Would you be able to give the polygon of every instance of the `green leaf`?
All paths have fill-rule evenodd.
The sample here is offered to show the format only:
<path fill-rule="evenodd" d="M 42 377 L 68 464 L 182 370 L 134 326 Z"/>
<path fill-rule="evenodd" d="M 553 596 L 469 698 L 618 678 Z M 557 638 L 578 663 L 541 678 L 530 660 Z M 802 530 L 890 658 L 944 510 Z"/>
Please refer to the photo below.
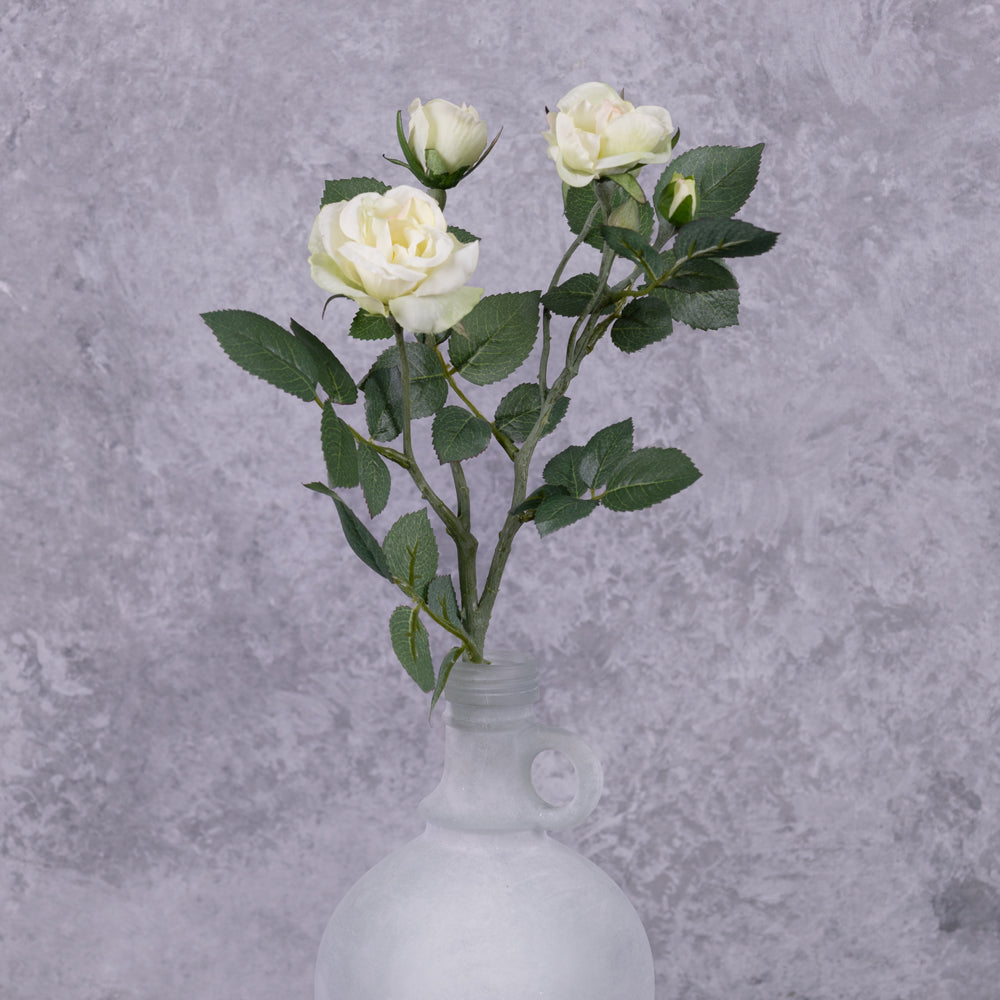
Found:
<path fill-rule="evenodd" d="M 779 234 L 761 229 L 749 223 L 733 219 L 698 218 L 678 229 L 673 248 L 678 259 L 697 256 L 720 257 L 754 256 L 765 253 L 773 247 Z"/>
<path fill-rule="evenodd" d="M 694 329 L 711 330 L 738 325 L 739 291 L 735 288 L 690 293 L 667 289 L 659 294 L 664 298 L 674 319 Z"/>
<path fill-rule="evenodd" d="M 444 690 L 451 671 L 454 665 L 462 654 L 463 650 L 463 646 L 456 646 L 449 650 L 442 661 L 438 674 L 437 681 L 435 685 L 430 707 L 429 715 L 432 715 L 435 707 Z"/>
<path fill-rule="evenodd" d="M 353 487 L 359 484 L 359 473 L 357 451 L 353 435 L 349 427 L 336 413 L 332 404 L 328 402 L 324 405 L 321 421 L 321 437 L 322 449 L 327 468 L 329 482 L 332 487 Z"/>
<path fill-rule="evenodd" d="M 463 625 L 452 580 L 450 575 L 441 575 L 436 577 L 429 583 L 426 603 L 433 613 L 443 618 L 453 625 L 461 629 Z"/>
<path fill-rule="evenodd" d="M 538 332 L 540 291 L 505 293 L 484 297 L 462 321 L 465 336 L 453 336 L 449 341 L 449 355 L 452 365 L 466 380 L 476 385 L 486 385 L 502 380 L 514 372 L 530 354 Z"/>
<path fill-rule="evenodd" d="M 648 447 L 635 451 L 618 466 L 611 475 L 601 501 L 605 507 L 617 511 L 632 511 L 646 508 L 671 496 L 690 485 L 700 477 L 700 473 L 688 457 L 676 448 Z"/>
<path fill-rule="evenodd" d="M 504 396 L 497 408 L 494 419 L 495 427 L 516 443 L 523 443 L 531 432 L 541 413 L 538 384 L 532 383 L 524 383 L 515 387 Z M 556 401 L 549 414 L 542 436 L 552 432 L 564 416 L 570 401 L 568 397 L 563 396 Z"/>
<path fill-rule="evenodd" d="M 369 192 L 374 192 L 382 194 L 389 190 L 388 186 L 374 178 L 366 177 L 360 177 L 338 180 L 326 180 L 324 192 L 321 202 L 321 207 L 329 204 L 347 201 L 359 194 Z"/>
<path fill-rule="evenodd" d="M 399 606 L 392 613 L 389 624 L 391 644 L 402 666 L 423 691 L 429 692 L 435 688 L 434 668 L 430 653 L 428 635 L 425 627 L 414 614 L 414 610 L 406 606 Z"/>
<path fill-rule="evenodd" d="M 672 331 L 672 320 L 667 302 L 660 296 L 652 294 L 632 299 L 625 307 L 613 326 L 611 332 L 612 343 L 625 353 L 632 353 L 642 348 L 666 338 Z"/>
<path fill-rule="evenodd" d="M 375 517 L 384 510 L 390 494 L 391 478 L 387 465 L 375 449 L 365 441 L 359 441 L 357 450 L 360 483 L 370 516 Z"/>
<path fill-rule="evenodd" d="M 659 214 L 665 218 L 668 205 L 663 203 L 667 185 L 675 172 L 694 177 L 697 194 L 696 218 L 715 217 L 729 218 L 743 206 L 757 182 L 761 157 L 764 145 L 760 143 L 752 147 L 708 146 L 691 149 L 681 154 L 668 164 L 655 189 L 653 200 Z"/>
<path fill-rule="evenodd" d="M 380 575 L 391 581 L 392 573 L 381 547 L 365 526 L 335 492 L 323 484 L 318 482 L 305 484 L 307 488 L 326 495 L 334 501 L 347 542 L 352 550 L 367 566 Z"/>
<path fill-rule="evenodd" d="M 609 175 L 609 179 L 615 183 L 630 197 L 640 204 L 644 204 L 646 200 L 645 195 L 637 179 L 633 174 L 626 172 L 627 173 Z"/>
<path fill-rule="evenodd" d="M 663 275 L 665 268 L 664 257 L 650 245 L 642 235 L 630 229 L 624 229 L 605 225 L 602 230 L 607 245 L 613 249 L 617 255 L 640 265 L 653 281 Z"/>
<path fill-rule="evenodd" d="M 536 509 L 534 521 L 540 536 L 545 536 L 560 528 L 567 526 L 587 516 L 597 507 L 599 501 L 590 499 L 580 499 L 568 496 L 553 495 L 544 498 Z"/>
<path fill-rule="evenodd" d="M 304 343 L 310 351 L 316 364 L 318 381 L 333 402 L 348 405 L 353 404 L 357 398 L 357 387 L 346 369 L 322 340 L 303 327 L 292 318 L 289 324 L 292 332 L 300 342 Z"/>
<path fill-rule="evenodd" d="M 585 451 L 588 456 L 592 456 L 596 467 L 590 478 L 590 487 L 596 489 L 601 488 L 607 483 L 610 476 L 632 453 L 633 445 L 633 423 L 631 417 L 604 428 L 593 435 L 585 446 Z"/>
<path fill-rule="evenodd" d="M 426 508 L 401 516 L 389 530 L 383 543 L 383 550 L 392 575 L 417 592 L 423 593 L 427 585 L 436 576 L 439 557 L 437 544 Z"/>
<path fill-rule="evenodd" d="M 512 508 L 509 513 L 513 516 L 520 516 L 524 521 L 533 520 L 540 504 L 547 498 L 554 496 L 571 497 L 570 492 L 563 486 L 544 483 L 535 490 L 518 505 Z"/>
<path fill-rule="evenodd" d="M 543 305 L 551 312 L 559 316 L 575 317 L 584 315 L 598 288 L 598 278 L 596 274 L 584 273 L 575 275 L 560 285 L 543 295 L 541 299 Z"/>
<path fill-rule="evenodd" d="M 311 348 L 276 323 L 258 314 L 241 310 L 223 310 L 202 314 L 203 319 L 215 335 L 226 354 L 238 365 L 250 373 L 303 400 L 311 401 L 316 398 L 315 388 L 321 378 Z"/>
<path fill-rule="evenodd" d="M 590 488 L 597 468 L 596 456 L 589 454 L 584 445 L 571 445 L 551 458 L 544 467 L 543 477 L 546 484 L 564 487 L 573 497 L 577 497 Z"/>
<path fill-rule="evenodd" d="M 576 188 L 563 185 L 564 207 L 568 224 L 573 234 L 579 234 L 591 210 L 596 202 L 596 194 L 593 182 L 585 186 Z M 646 240 L 650 239 L 655 219 L 655 213 L 651 204 L 639 204 L 639 232 Z M 598 250 L 603 250 L 604 238 L 601 232 L 602 219 L 599 212 L 586 242 Z M 618 186 L 613 192 L 611 204 L 612 211 L 627 200 L 630 196 Z"/>
<path fill-rule="evenodd" d="M 489 423 L 460 406 L 445 406 L 435 416 L 432 428 L 432 444 L 439 460 L 443 464 L 469 459 L 485 450 L 491 438 L 491 429 Z"/>
<path fill-rule="evenodd" d="M 662 284 L 661 288 L 675 289 L 682 292 L 698 292 L 737 288 L 736 278 L 728 268 L 719 261 L 711 258 L 696 258 L 682 261 L 677 266 L 675 256 L 672 250 L 667 252 L 668 260 L 668 270 L 677 269 L 672 276 Z"/>
<path fill-rule="evenodd" d="M 394 337 L 394 332 L 387 318 L 361 309 L 352 320 L 349 330 L 349 335 L 355 339 L 364 340 L 390 339 Z"/>
<path fill-rule="evenodd" d="M 464 244 L 479 241 L 478 237 L 459 227 L 449 225 L 447 231 L 456 237 L 459 242 Z"/>
<path fill-rule="evenodd" d="M 400 356 L 398 347 L 394 345 L 381 354 L 360 384 L 365 394 L 366 419 L 371 436 L 378 441 L 391 441 L 402 431 L 402 377 L 399 362 Z M 422 343 L 406 342 L 406 349 L 410 378 L 410 408 L 411 420 L 432 415 L 443 406 L 447 398 L 448 386 L 437 354 L 434 349 Z"/>

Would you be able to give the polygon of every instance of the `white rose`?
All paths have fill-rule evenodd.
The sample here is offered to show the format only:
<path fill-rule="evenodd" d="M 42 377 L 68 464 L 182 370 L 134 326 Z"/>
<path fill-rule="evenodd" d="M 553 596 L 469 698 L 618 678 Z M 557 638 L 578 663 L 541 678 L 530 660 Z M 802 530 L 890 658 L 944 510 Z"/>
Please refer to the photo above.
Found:
<path fill-rule="evenodd" d="M 433 173 L 437 172 L 433 164 L 428 168 L 427 149 L 434 149 L 441 159 L 445 171 L 449 173 L 475 164 L 485 150 L 487 142 L 487 125 L 479 116 L 475 108 L 464 103 L 460 107 L 443 99 L 433 99 L 422 105 L 420 99 L 415 99 L 408 108 L 410 119 L 408 143 L 423 168 Z"/>
<path fill-rule="evenodd" d="M 360 194 L 349 200 L 323 206 L 314 223 L 309 241 L 310 263 L 313 280 L 330 294 L 352 298 L 367 312 L 384 316 L 390 314 L 405 328 L 416 333 L 440 333 L 450 328 L 475 306 L 484 290 L 465 286 L 478 261 L 478 242 L 460 243 L 447 229 L 445 218 L 436 201 L 423 191 L 403 185 L 381 194 L 371 192 Z"/>
<path fill-rule="evenodd" d="M 649 106 L 635 107 L 606 84 L 593 82 L 576 86 L 557 103 L 557 110 L 546 115 L 550 130 L 543 135 L 549 144 L 548 152 L 563 182 L 574 187 L 583 187 L 596 177 L 623 173 L 643 164 L 667 162 L 671 156 L 673 127 L 669 113 L 663 107 Z"/>

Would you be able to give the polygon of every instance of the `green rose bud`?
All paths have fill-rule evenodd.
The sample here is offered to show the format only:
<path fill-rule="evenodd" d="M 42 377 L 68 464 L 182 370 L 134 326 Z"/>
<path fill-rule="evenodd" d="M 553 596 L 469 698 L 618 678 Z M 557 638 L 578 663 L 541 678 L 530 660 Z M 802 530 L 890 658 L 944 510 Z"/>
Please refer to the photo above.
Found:
<path fill-rule="evenodd" d="M 668 222 L 675 226 L 681 226 L 691 221 L 694 217 L 697 207 L 697 195 L 695 181 L 693 176 L 684 177 L 679 172 L 675 172 L 667 186 L 663 197 L 660 202 L 661 210 L 665 208 L 664 214 Z"/>

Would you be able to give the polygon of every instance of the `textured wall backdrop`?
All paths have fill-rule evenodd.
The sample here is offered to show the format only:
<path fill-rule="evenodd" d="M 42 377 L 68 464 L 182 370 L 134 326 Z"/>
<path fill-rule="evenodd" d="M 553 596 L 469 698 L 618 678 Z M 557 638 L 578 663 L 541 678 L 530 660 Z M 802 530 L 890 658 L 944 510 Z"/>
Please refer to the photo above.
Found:
<path fill-rule="evenodd" d="M 325 177 L 377 172 L 394 183 L 394 114 L 415 96 L 470 100 L 504 136 L 490 161 L 449 202 L 449 218 L 485 237 L 478 276 L 491 292 L 539 286 L 565 246 L 557 180 L 540 142 L 543 109 L 578 82 L 599 78 L 670 109 L 687 145 L 767 142 L 762 180 L 744 216 L 784 235 L 772 255 L 740 263 L 742 327 L 710 334 L 680 329 L 635 362 L 602 343 L 573 397 L 601 391 L 607 402 L 576 408 L 575 438 L 635 411 L 638 443 L 684 447 L 705 478 L 669 503 L 632 516 L 602 512 L 548 541 L 523 531 L 494 629 L 507 645 L 534 649 L 544 667 L 546 717 L 590 735 L 607 761 L 607 793 L 591 820 L 565 837 L 623 884 L 650 931 L 662 1000 L 997 1000 L 1000 978 L 1000 614 L 1000 430 L 997 262 L 1000 14 L 995 4 L 946 0 L 761 0 L 607 4 L 173 0 L 8 0 L 0 13 L 0 511 L 0 994 L 8 1000 L 307 1000 L 318 936 L 337 899 L 369 865 L 421 828 L 414 809 L 440 768 L 440 721 L 428 728 L 424 698 L 391 661 L 385 624 L 396 597 L 345 550 L 331 506 L 299 485 L 323 475 L 316 413 L 231 366 L 197 313 L 238 306 L 321 328 L 356 374 L 366 369 L 373 345 L 341 341 L 344 308 L 319 319 L 323 296 L 308 278 L 304 245 Z M 481 490 L 500 470 L 485 457 L 469 468 Z M 390 514 L 415 507 L 401 488 Z M 571 442 L 564 427 L 548 453 Z"/>

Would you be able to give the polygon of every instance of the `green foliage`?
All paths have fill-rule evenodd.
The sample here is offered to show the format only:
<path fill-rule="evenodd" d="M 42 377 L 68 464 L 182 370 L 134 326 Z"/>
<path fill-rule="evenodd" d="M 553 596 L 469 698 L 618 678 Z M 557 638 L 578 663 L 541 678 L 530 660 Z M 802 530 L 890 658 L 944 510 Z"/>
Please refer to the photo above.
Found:
<path fill-rule="evenodd" d="M 442 464 L 465 460 L 479 454 L 485 450 L 491 440 L 491 431 L 489 423 L 460 406 L 444 406 L 435 416 L 432 428 L 432 442 L 436 455 Z"/>
<path fill-rule="evenodd" d="M 598 289 L 598 275 L 589 273 L 581 273 L 573 276 L 541 297 L 542 304 L 551 312 L 559 316 L 576 317 L 582 315 L 589 305 Z"/>
<path fill-rule="evenodd" d="M 662 296 L 665 300 L 669 311 L 675 320 L 695 329 L 712 330 L 733 326 L 738 324 L 739 293 L 737 288 L 728 288 L 689 293 L 668 288 L 653 295 Z"/>
<path fill-rule="evenodd" d="M 612 343 L 625 353 L 632 353 L 642 348 L 666 338 L 672 331 L 672 320 L 669 304 L 663 297 L 652 294 L 646 296 L 632 299 L 625 307 L 613 326 L 611 332 Z"/>
<path fill-rule="evenodd" d="M 521 383 L 504 396 L 497 408 L 494 419 L 495 428 L 516 443 L 521 443 L 527 438 L 540 416 L 541 410 L 538 385 L 534 383 Z M 542 436 L 549 434 L 558 424 L 565 414 L 570 401 L 568 397 L 563 396 L 557 400 L 549 414 Z"/>
<path fill-rule="evenodd" d="M 595 182 L 579 188 L 563 186 L 564 210 L 570 230 L 578 236 L 597 200 Z M 647 203 L 639 205 L 639 234 L 647 240 L 651 237 L 655 220 L 655 213 L 652 206 Z M 601 232 L 601 221 L 599 215 L 585 242 L 598 250 L 602 250 L 604 246 L 604 237 Z M 623 204 L 631 196 L 618 186 L 613 193 L 611 201 L 611 211 Z"/>
<path fill-rule="evenodd" d="M 599 504 L 616 511 L 639 510 L 661 501 L 690 485 L 701 475 L 688 458 L 676 448 L 649 447 L 633 451 L 633 426 L 630 418 L 604 428 L 593 435 L 585 445 L 571 445 L 550 460 L 543 471 L 544 484 L 513 512 L 534 520 L 540 534 L 545 535 L 585 517 Z M 582 495 L 588 491 L 592 494 L 589 498 Z M 597 493 L 604 486 L 604 493 Z"/>
<path fill-rule="evenodd" d="M 689 458 L 676 448 L 647 447 L 637 450 L 620 462 L 609 476 L 606 491 L 601 501 L 604 506 L 614 511 L 633 511 L 646 508 L 673 495 L 694 483 L 701 475 Z"/>
<path fill-rule="evenodd" d="M 344 534 L 350 548 L 368 567 L 381 576 L 391 581 L 392 573 L 384 553 L 372 534 L 335 492 L 322 484 L 317 482 L 304 484 L 310 489 L 330 497 L 336 506 Z"/>
<path fill-rule="evenodd" d="M 587 516 L 597 507 L 598 501 L 594 499 L 581 499 L 565 494 L 553 493 L 542 500 L 536 510 L 534 520 L 540 536 L 544 536 L 558 529 L 569 525 Z"/>
<path fill-rule="evenodd" d="M 452 580 L 450 575 L 441 575 L 435 577 L 428 586 L 426 604 L 434 614 L 444 619 L 457 628 L 462 628 L 462 621 Z"/>
<path fill-rule="evenodd" d="M 417 616 L 416 610 L 406 606 L 399 606 L 393 611 L 389 621 L 390 638 L 393 649 L 402 666 L 423 691 L 430 692 L 435 688 L 434 668 L 430 653 L 428 632 Z"/>
<path fill-rule="evenodd" d="M 391 485 L 391 477 L 385 462 L 374 448 L 363 440 L 358 442 L 357 453 L 360 484 L 370 516 L 374 517 L 383 511 L 388 501 Z"/>
<path fill-rule="evenodd" d="M 320 383 L 320 373 L 312 348 L 273 321 L 252 312 L 240 310 L 222 310 L 202 314 L 203 319 L 215 335 L 226 354 L 238 365 L 254 375 L 302 400 L 311 401 L 316 397 L 315 386 Z"/>
<path fill-rule="evenodd" d="M 678 229 L 674 244 L 674 251 L 678 259 L 700 257 L 727 257 L 762 255 L 773 247 L 778 237 L 777 233 L 764 230 L 742 220 L 728 219 L 699 218 Z"/>
<path fill-rule="evenodd" d="M 653 201 L 659 214 L 665 218 L 668 206 L 667 187 L 674 172 L 694 177 L 697 193 L 697 204 L 695 218 L 717 217 L 730 218 L 743 206 L 756 184 L 764 144 L 760 143 L 752 147 L 708 146 L 695 148 L 682 153 L 667 165 L 656 186 Z"/>
<path fill-rule="evenodd" d="M 459 242 L 464 244 L 478 241 L 478 237 L 459 227 L 455 226 L 449 225 L 447 231 L 456 237 Z"/>
<path fill-rule="evenodd" d="M 606 244 L 619 256 L 632 261 L 642 267 L 651 282 L 661 277 L 665 269 L 665 258 L 649 244 L 648 240 L 639 233 L 630 229 L 623 229 L 605 225 L 602 229 Z"/>
<path fill-rule="evenodd" d="M 351 323 L 348 334 L 355 339 L 364 340 L 393 339 L 394 335 L 393 329 L 386 317 L 371 313 L 362 309 L 357 312 Z"/>
<path fill-rule="evenodd" d="M 290 327 L 292 332 L 309 350 L 316 365 L 318 382 L 333 402 L 348 405 L 353 404 L 357 398 L 357 387 L 345 368 L 325 343 L 294 320 L 290 319 Z"/>
<path fill-rule="evenodd" d="M 719 261 L 711 258 L 695 258 L 681 261 L 678 268 L 671 277 L 666 280 L 661 287 L 687 293 L 693 293 L 737 288 L 737 281 L 731 271 Z M 667 260 L 668 269 L 673 269 L 676 264 L 676 256 L 672 250 L 667 252 L 669 256 Z"/>
<path fill-rule="evenodd" d="M 449 357 L 452 365 L 468 382 L 482 386 L 502 380 L 517 370 L 531 352 L 538 332 L 540 291 L 518 293 L 505 293 L 484 297 L 462 321 L 464 335 L 452 336 L 449 341 Z"/>
<path fill-rule="evenodd" d="M 360 194 L 368 192 L 374 192 L 382 194 L 389 190 L 388 186 L 374 178 L 366 177 L 352 178 L 326 181 L 320 207 L 330 204 L 347 201 Z"/>
<path fill-rule="evenodd" d="M 426 508 L 399 517 L 388 531 L 382 546 L 387 563 L 393 576 L 401 581 L 412 590 L 422 595 L 437 573 L 439 554 L 435 537 Z"/>
<path fill-rule="evenodd" d="M 365 396 L 365 413 L 369 432 L 374 439 L 380 441 L 391 441 L 401 433 L 403 421 L 402 379 L 399 348 L 395 345 L 382 353 L 360 384 Z M 433 415 L 443 406 L 447 398 L 448 386 L 435 350 L 421 343 L 407 342 L 406 349 L 410 380 L 410 417 L 416 419 Z"/>
<path fill-rule="evenodd" d="M 429 715 L 432 715 L 435 707 L 443 692 L 452 668 L 462 654 L 463 650 L 462 645 L 451 648 L 445 656 L 439 668 L 437 680 L 434 688 L 429 711 Z"/>
<path fill-rule="evenodd" d="M 330 486 L 350 488 L 359 485 L 359 467 L 357 449 L 350 427 L 337 415 L 332 404 L 328 402 L 324 406 L 321 421 L 321 443 Z"/>

